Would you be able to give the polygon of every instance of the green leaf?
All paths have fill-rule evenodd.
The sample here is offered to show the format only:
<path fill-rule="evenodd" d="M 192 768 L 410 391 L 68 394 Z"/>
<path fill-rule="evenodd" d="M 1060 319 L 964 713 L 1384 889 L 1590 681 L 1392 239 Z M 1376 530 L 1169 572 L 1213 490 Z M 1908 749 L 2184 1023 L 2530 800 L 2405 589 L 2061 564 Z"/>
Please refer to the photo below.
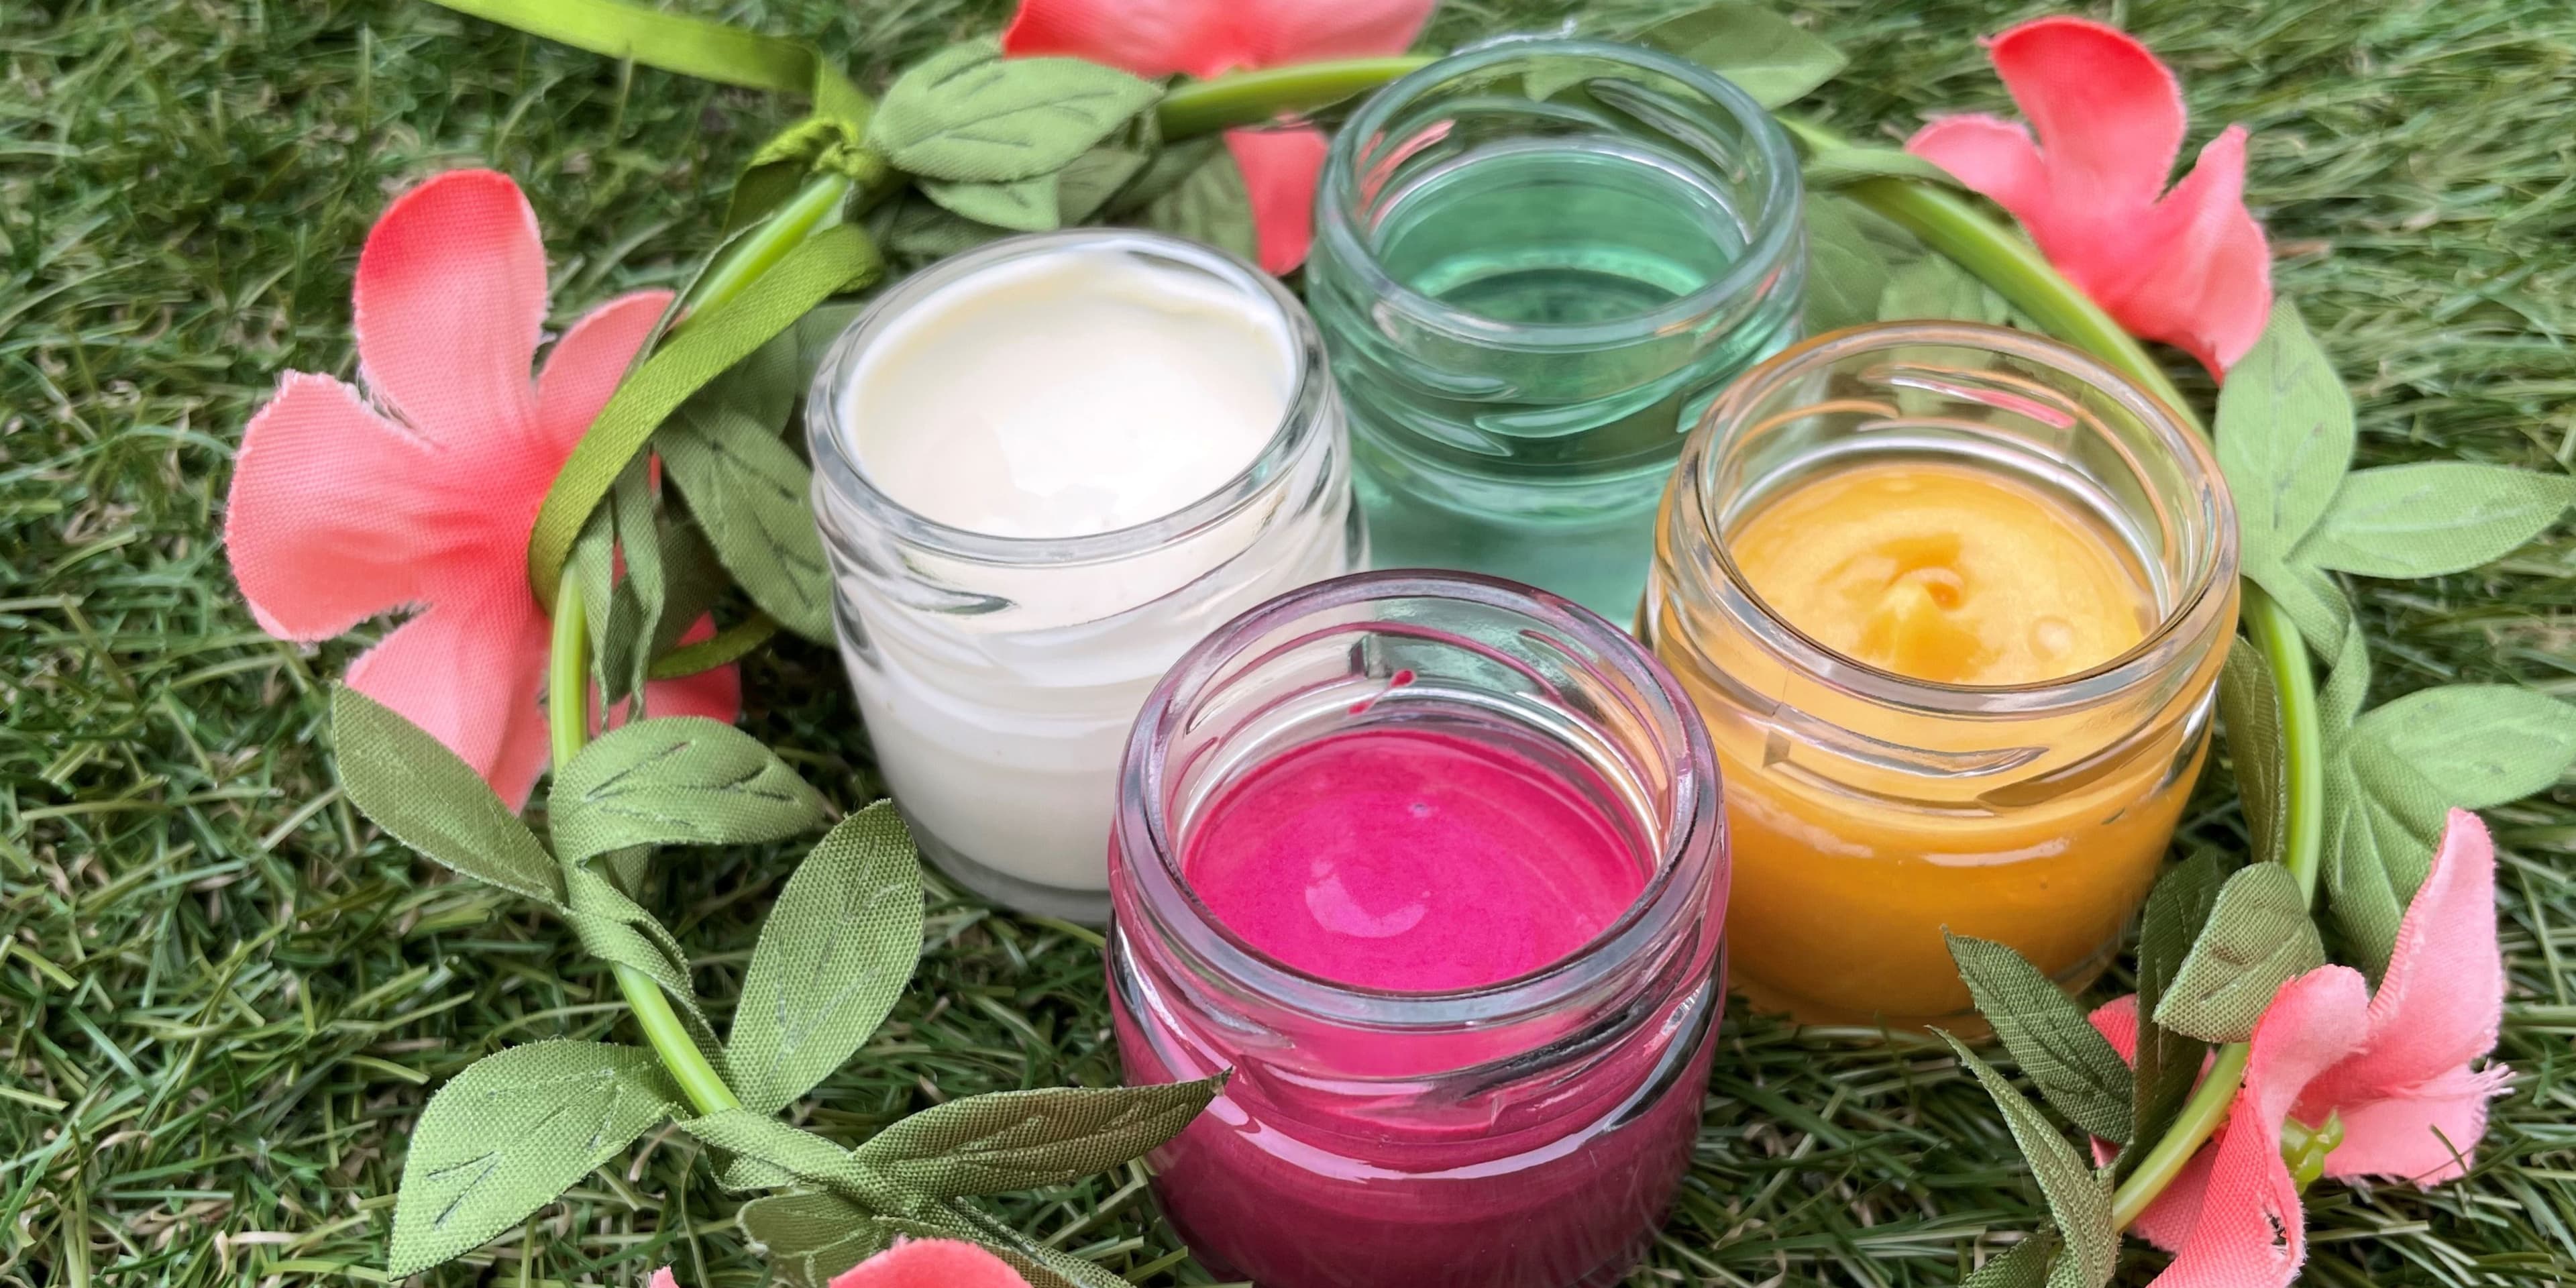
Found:
<path fill-rule="evenodd" d="M 1878 320 L 1943 319 L 2003 325 L 2010 319 L 2010 305 L 1987 286 L 1943 255 L 1925 255 L 1893 271 L 1881 293 L 1875 315 Z"/>
<path fill-rule="evenodd" d="M 384 705 L 346 685 L 335 685 L 332 694 L 333 737 L 341 779 L 351 801 L 385 832 L 425 856 L 461 874 L 549 905 L 561 905 L 564 890 L 554 859 L 474 769 L 430 735 Z"/>
<path fill-rule="evenodd" d="M 1248 260 L 1258 260 L 1258 240 L 1250 199 L 1241 173 L 1230 153 L 1218 150 L 1142 210 L 1137 222 L 1213 246 Z"/>
<path fill-rule="evenodd" d="M 2225 661 L 2218 688 L 2218 703 L 2255 861 L 2267 863 L 2280 862 L 2286 848 L 2287 749 L 2278 687 L 2260 648 L 2241 638 L 2234 643 Z"/>
<path fill-rule="evenodd" d="M 1861 146 L 1850 146 L 1820 150 L 1810 154 L 1800 169 L 1808 191 L 1826 191 L 1877 178 L 1900 178 L 1958 188 L 1958 181 L 1945 170 L 1920 157 L 1896 148 Z"/>
<path fill-rule="evenodd" d="M 638 639 L 635 588 L 618 574 L 616 507 L 603 500 L 585 519 L 568 558 L 567 573 L 581 589 L 592 652 L 591 669 L 605 699 L 612 703 L 624 697 L 633 670 L 631 652 Z M 628 462 L 609 486 L 611 496 L 625 476 L 646 467 L 640 459 Z"/>
<path fill-rule="evenodd" d="M 727 1051 L 736 1093 L 753 1110 L 772 1113 L 799 1097 L 846 1061 L 881 1023 L 911 975 L 921 948 L 923 904 L 915 846 L 890 801 L 880 801 L 836 825 L 810 853 L 787 884 L 764 925 L 748 968 Z"/>
<path fill-rule="evenodd" d="M 1059 170 L 1158 99 L 1162 91 L 1152 83 L 1105 66 L 1074 58 L 1001 58 L 998 43 L 988 38 L 945 48 L 897 78 L 868 122 L 866 141 L 899 169 L 930 179 L 983 183 L 1024 179 Z"/>
<path fill-rule="evenodd" d="M 663 542 L 648 463 L 641 454 L 616 480 L 602 509 L 613 513 L 619 549 L 626 563 L 625 601 L 633 610 L 611 626 L 620 635 L 614 684 L 602 687 L 633 697 L 627 717 L 630 721 L 650 714 L 643 687 L 651 659 L 650 641 L 658 634 L 667 603 L 666 571 L 661 560 Z"/>
<path fill-rule="evenodd" d="M 2133 1143 L 2161 1141 L 2183 1106 L 2199 1074 L 2207 1043 L 2158 1024 L 2153 1017 L 2213 910 L 2223 882 L 2217 856 L 2205 852 L 2176 865 L 2158 881 L 2145 906 L 2137 952 L 2137 1023 Z M 2123 1176 L 2145 1155 L 2142 1147 L 2124 1150 L 2115 1164 L 2115 1175 Z"/>
<path fill-rule="evenodd" d="M 810 507 L 811 470 L 779 436 L 780 421 L 744 401 L 746 392 L 771 383 L 735 370 L 689 399 L 653 436 L 652 443 L 725 567 L 758 607 L 798 634 L 817 641 L 830 638 L 829 573 Z"/>
<path fill-rule="evenodd" d="M 1058 173 L 1049 173 L 1003 182 L 959 182 L 926 179 L 919 185 L 922 192 L 936 203 L 967 218 L 991 226 L 1018 231 L 1048 231 L 1060 226 Z"/>
<path fill-rule="evenodd" d="M 2402 766 L 2431 788 L 2430 794 L 2403 795 L 2391 786 L 2374 792 L 2408 824 L 2428 837 L 2438 836 L 2449 807 L 2480 809 L 2509 803 L 2553 787 L 2576 759 L 2576 706 L 2534 690 L 2508 685 L 2454 685 L 2416 691 L 2372 709 L 2355 720 L 2349 747 L 2353 766 L 2367 787 L 2402 781 L 2388 770 Z"/>
<path fill-rule="evenodd" d="M 575 864 L 565 869 L 569 906 L 561 913 L 590 955 L 613 965 L 629 967 L 650 977 L 679 1007 L 695 1043 L 720 1070 L 724 1055 L 692 989 L 690 964 L 682 947 L 663 925 L 598 871 L 596 864 Z"/>
<path fill-rule="evenodd" d="M 2297 544 L 2329 509 L 2355 448 L 2352 403 L 2332 365 L 2303 324 L 2294 306 L 2285 298 L 2276 303 L 2263 336 L 2229 374 L 2220 394 L 2216 424 L 2216 453 L 2238 508 L 2243 537 L 2243 562 L 2249 570 L 2275 563 L 2288 564 Z"/>
<path fill-rule="evenodd" d="M 1171 193 L 1215 157 L 1226 152 L 1220 135 L 1209 135 L 1169 143 L 1152 153 L 1141 170 L 1112 197 L 1104 211 L 1113 218 L 1135 215 Z"/>
<path fill-rule="evenodd" d="M 588 745 L 556 774 L 549 795 L 549 821 L 558 853 L 568 864 L 632 844 L 748 844 L 780 839 L 808 829 L 824 817 L 822 798 L 766 747 L 740 730 L 705 717 L 654 718 L 621 727 Z"/>
<path fill-rule="evenodd" d="M 1109 201 L 1145 169 L 1148 158 L 1141 153 L 1113 147 L 1097 147 L 1076 158 L 1056 175 L 1057 218 L 1064 224 L 1079 224 L 1101 211 Z"/>
<path fill-rule="evenodd" d="M 2032 1234 L 1998 1257 L 1991 1260 L 1961 1281 L 1960 1288 L 2040 1288 L 2049 1282 L 2053 1264 L 2064 1247 L 2064 1240 L 2053 1230 L 2043 1230 Z"/>
<path fill-rule="evenodd" d="M 507 1049 L 472 1064 L 433 1095 L 412 1133 L 396 1202 L 388 1272 L 398 1278 L 413 1275 L 471 1250 L 545 1206 L 677 1109 L 682 1095 L 648 1051 L 588 1042 L 543 1041 Z"/>
<path fill-rule="evenodd" d="M 1171 1139 L 1204 1109 L 1221 1087 L 1220 1078 L 1195 1082 L 1138 1087 L 1088 1088 L 1061 1087 L 987 1094 L 956 1100 L 916 1113 L 883 1130 L 855 1151 L 861 1165 L 931 1199 L 1009 1192 L 1058 1184 L 1116 1167 Z"/>
<path fill-rule="evenodd" d="M 2383 842 L 2398 841 L 2375 815 L 2376 809 L 2348 763 L 2336 759 L 2327 766 L 2327 844 L 2324 883 L 2342 957 L 2375 978 L 2384 970 L 2392 954 L 2406 899 L 2392 876 L 2392 855 L 2383 851 Z"/>
<path fill-rule="evenodd" d="M 1891 275 L 1884 255 L 1870 239 L 1847 199 L 1830 195 L 1810 194 L 1805 201 L 1805 228 L 1809 243 L 1809 271 L 1805 309 L 1806 328 L 1811 334 L 1875 321 Z"/>
<path fill-rule="evenodd" d="M 2317 566 L 2285 562 L 2267 556 L 2259 559 L 2248 557 L 2242 565 L 2242 573 L 2282 605 L 2303 640 L 2321 656 L 2334 653 L 2353 617 L 2349 602 L 2332 574 Z"/>
<path fill-rule="evenodd" d="M 681 637 L 722 598 L 724 591 L 732 584 L 697 523 L 684 515 L 674 515 L 662 525 L 660 559 L 664 574 L 664 607 L 650 642 L 649 658 L 657 662 L 672 653 Z"/>
<path fill-rule="evenodd" d="M 1847 58 L 1835 47 L 1759 4 L 1722 2 L 1660 22 L 1640 33 L 1641 42 L 1678 55 L 1722 74 L 1766 108 L 1776 108 L 1802 97 L 1827 82 L 1847 64 Z"/>
<path fill-rule="evenodd" d="M 2092 1135 L 2125 1145 L 2131 1138 L 2134 1085 L 2130 1068 L 2066 993 L 2016 951 L 2000 943 L 1945 933 L 1949 951 L 1976 1004 L 2009 1052 L 2051 1105 Z"/>
<path fill-rule="evenodd" d="M 759 1197 L 744 1204 L 736 1213 L 737 1224 L 762 1254 L 776 1279 L 794 1288 L 827 1288 L 829 1281 L 890 1244 L 891 1236 L 874 1221 L 868 1209 L 829 1191 L 798 1191 Z"/>
<path fill-rule="evenodd" d="M 2154 1019 L 2163 1027 L 2210 1042 L 2240 1042 L 2250 1039 L 2255 1024 L 2281 985 L 2327 961 L 2297 879 L 2283 866 L 2266 862 L 2239 870 L 2222 889 L 2206 925 L 2156 1009 Z"/>
<path fill-rule="evenodd" d="M 2360 470 L 2347 476 L 2322 522 L 2300 543 L 2295 559 L 2339 571 L 2382 578 L 2417 578 L 2471 570 L 2510 553 L 2538 536 L 2576 503 L 2576 477 L 2449 460 Z"/>
<path fill-rule="evenodd" d="M 911 1202 L 911 1196 L 860 1165 L 839 1145 L 813 1132 L 793 1127 L 768 1113 L 744 1108 L 733 1108 L 695 1118 L 679 1119 L 679 1126 L 691 1136 L 716 1149 L 763 1166 L 756 1170 L 821 1186 L 875 1212 L 897 1211 Z"/>
<path fill-rule="evenodd" d="M 890 204 L 890 213 L 880 235 L 890 253 L 935 260 L 1009 235 L 1007 230 L 970 220 L 917 195 L 910 195 Z"/>
<path fill-rule="evenodd" d="M 2335 652 L 2336 659 L 2319 694 L 2320 723 L 2330 747 L 2340 745 L 2357 721 L 2370 683 L 2371 671 L 2365 638 L 2359 626 L 2350 623 L 2339 636 Z"/>
<path fill-rule="evenodd" d="M 2056 1260 L 2047 1281 L 2051 1288 L 2102 1288 L 2116 1271 L 2120 1239 L 2112 1223 L 2110 1177 L 2087 1166 L 2057 1128 L 2028 1100 L 1956 1038 L 1944 1032 L 1942 1036 L 2003 1112 L 2009 1129 L 2039 1185 L 2066 1245 L 2066 1255 Z"/>

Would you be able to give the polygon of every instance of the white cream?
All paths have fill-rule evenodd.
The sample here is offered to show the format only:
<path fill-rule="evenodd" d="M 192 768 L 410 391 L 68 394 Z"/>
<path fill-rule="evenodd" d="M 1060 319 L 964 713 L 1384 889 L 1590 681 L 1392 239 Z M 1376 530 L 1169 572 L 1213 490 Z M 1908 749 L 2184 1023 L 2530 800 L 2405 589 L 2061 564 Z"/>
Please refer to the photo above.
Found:
<path fill-rule="evenodd" d="M 956 283 L 894 321 L 860 364 L 845 394 L 860 471 L 898 505 L 941 524 L 985 535 L 1025 538 L 1084 537 L 1154 521 L 1209 495 L 1244 471 L 1276 432 L 1293 393 L 1296 374 L 1287 330 L 1274 309 L 1201 274 L 1156 267 L 1115 250 L 1073 250 L 992 267 Z"/>
<path fill-rule="evenodd" d="M 1280 592 L 1352 569 L 1361 555 L 1350 526 L 1346 436 L 1331 392 L 1292 408 L 1309 358 L 1283 302 L 1247 269 L 1160 235 L 1103 230 L 1000 243 L 930 270 L 935 281 L 898 288 L 860 328 L 859 347 L 816 394 L 817 454 L 846 457 L 876 491 L 921 519 L 1008 543 L 907 536 L 817 474 L 817 511 L 833 561 L 844 652 L 882 773 L 932 858 L 989 894 L 1060 915 L 1099 915 L 1118 762 L 1137 709 L 1172 661 L 1217 625 Z M 1240 480 L 1295 414 L 1315 421 L 1296 449 L 1235 507 L 1168 534 L 1123 532 L 1182 512 Z M 1011 888 L 977 869 L 1035 888 Z"/>

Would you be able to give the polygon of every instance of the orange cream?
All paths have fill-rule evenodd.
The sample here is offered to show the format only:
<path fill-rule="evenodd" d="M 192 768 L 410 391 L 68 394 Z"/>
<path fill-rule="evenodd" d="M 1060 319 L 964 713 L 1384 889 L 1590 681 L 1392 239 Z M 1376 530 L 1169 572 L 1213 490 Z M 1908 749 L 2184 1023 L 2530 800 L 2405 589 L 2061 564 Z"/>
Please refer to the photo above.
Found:
<path fill-rule="evenodd" d="M 2233 626 L 2234 519 L 2204 449 L 2152 401 L 2137 402 L 2134 423 L 2111 421 L 2123 404 L 2097 387 L 2057 391 L 2009 366 L 1911 367 L 1923 349 L 1861 331 L 1815 339 L 1752 374 L 1708 413 L 1668 497 L 1643 626 L 1707 719 L 1722 775 L 1735 887 L 1727 930 L 1733 979 L 1760 1005 L 1812 1022 L 1957 1025 L 1971 1002 L 1945 947 L 1943 930 L 2001 941 L 2071 988 L 2094 977 L 2154 879 L 2203 756 L 2212 688 Z M 2008 335 L 1995 343 L 2056 361 L 2054 345 Z"/>

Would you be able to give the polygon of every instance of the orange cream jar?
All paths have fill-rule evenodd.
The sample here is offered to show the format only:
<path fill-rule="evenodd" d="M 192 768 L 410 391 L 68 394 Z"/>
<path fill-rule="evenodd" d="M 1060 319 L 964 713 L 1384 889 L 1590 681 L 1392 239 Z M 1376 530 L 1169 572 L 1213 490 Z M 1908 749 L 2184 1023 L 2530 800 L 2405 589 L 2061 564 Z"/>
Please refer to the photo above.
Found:
<path fill-rule="evenodd" d="M 1728 936 L 1734 979 L 1757 1003 L 1811 1022 L 1922 1025 L 1960 1014 L 1970 1003 L 1943 944 L 1943 929 L 2009 943 L 2069 988 L 2096 975 L 2153 880 L 2205 751 L 2216 680 L 2236 620 L 2236 516 L 2207 447 L 2158 400 L 2082 353 L 2025 332 L 1954 323 L 1899 323 L 1826 334 L 1772 358 L 1725 391 L 1694 431 L 1664 501 L 1642 628 L 1707 718 L 1720 764 L 1735 872 Z"/>

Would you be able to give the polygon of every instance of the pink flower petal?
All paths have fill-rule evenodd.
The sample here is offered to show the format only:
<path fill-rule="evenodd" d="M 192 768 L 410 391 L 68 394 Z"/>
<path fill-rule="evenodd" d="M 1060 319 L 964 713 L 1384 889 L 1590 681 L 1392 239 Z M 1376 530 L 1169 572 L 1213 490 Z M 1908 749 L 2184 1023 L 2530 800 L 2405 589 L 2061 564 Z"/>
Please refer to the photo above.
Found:
<path fill-rule="evenodd" d="M 2105 1037 L 2122 1059 L 2134 1065 L 2136 1058 L 2138 997 L 2132 993 L 2113 1000 L 2094 1010 L 2088 1018 L 2093 1027 Z"/>
<path fill-rule="evenodd" d="M 1234 38 L 1224 12 L 1224 0 L 1024 0 L 1002 37 L 1003 53 L 1014 58 L 1051 55 L 1084 58 L 1152 79 L 1183 73 L 1206 78 L 1244 65 L 1245 51 Z"/>
<path fill-rule="evenodd" d="M 1965 186 L 1992 199 L 2026 224 L 2044 220 L 2048 213 L 2049 184 L 2045 164 L 2026 127 L 1981 114 L 1942 117 L 1926 124 L 1905 144 L 1906 150 L 1945 170 Z"/>
<path fill-rule="evenodd" d="M 2327 965 L 2284 984 L 2255 1028 L 2244 1083 L 2217 1140 L 2198 1217 L 2169 1267 L 2154 1281 L 2161 1288 L 2282 1288 L 2294 1279 L 2305 1255 L 2304 1220 L 2297 1189 L 2280 1155 L 2280 1124 L 2311 1079 L 2348 1053 L 2366 1021 L 2369 989 L 2357 971 Z"/>
<path fill-rule="evenodd" d="M 548 299 L 545 260 L 534 213 L 513 181 L 493 171 L 465 170 L 440 174 L 394 200 L 372 229 L 360 258 L 354 286 L 354 324 L 363 380 L 377 400 L 429 440 L 452 449 L 476 447 L 529 432 L 535 400 L 529 374 Z"/>
<path fill-rule="evenodd" d="M 679 1288 L 675 1274 L 669 1266 L 658 1268 L 648 1280 L 648 1288 Z"/>
<path fill-rule="evenodd" d="M 2243 205 L 2246 131 L 2232 125 L 2204 148 L 2193 170 L 2143 219 L 2135 242 L 2150 251 L 2121 265 L 2128 282 L 2099 287 L 2096 297 L 2134 333 L 2181 347 L 2216 373 L 2233 366 L 2260 337 L 2271 308 L 2270 257 L 2262 229 Z"/>
<path fill-rule="evenodd" d="M 2327 1161 L 2336 1175 L 2375 1173 L 2447 1179 L 2460 1173 L 2451 1151 L 2468 1152 L 2483 1133 L 2484 1099 L 2502 1088 L 2502 1080 L 2468 1073 L 2467 1065 L 2492 1050 L 2498 1038 L 2505 984 L 2496 924 L 2493 842 L 2476 814 L 2452 809 L 2441 844 L 2399 927 L 2395 951 L 2369 1010 L 2368 1038 L 2360 1051 L 2318 1078 L 2300 1107 L 2320 1120 L 2326 1108 L 2340 1108 L 2348 1123 L 2347 1140 Z M 2447 1145 L 2432 1137 L 2428 1128 L 2438 1124 L 2449 1137 Z M 2375 1108 L 2382 1101 L 2421 1102 L 2411 1107 Z M 2391 1138 L 2412 1124 L 2411 1139 Z M 2350 1130 L 2354 1123 L 2367 1123 L 2368 1131 Z"/>
<path fill-rule="evenodd" d="M 2164 188 L 2183 139 L 2186 116 L 2178 85 L 2170 70 L 2139 42 L 2116 28 L 2079 18 L 2050 16 L 2007 29 L 1990 43 L 1992 58 L 2007 89 L 2034 126 L 2046 160 L 2057 207 L 2108 212 L 2148 206 Z"/>
<path fill-rule="evenodd" d="M 831 1280 L 828 1288 L 1029 1288 L 1027 1281 L 998 1256 L 970 1243 L 950 1239 L 898 1240 L 894 1246 L 867 1259 Z"/>
<path fill-rule="evenodd" d="M 1398 54 L 1413 44 L 1434 8 L 1433 0 L 1234 0 L 1228 6 L 1249 54 L 1246 66 L 1270 67 L 1308 61 Z"/>
<path fill-rule="evenodd" d="M 1284 274 L 1296 268 L 1306 256 L 1312 239 L 1315 188 L 1329 145 L 1324 133 L 1310 126 L 1231 130 L 1225 136 L 1226 143 L 1243 175 L 1255 217 L 1261 267 L 1272 274 Z"/>
<path fill-rule="evenodd" d="M 272 635 L 302 641 L 328 639 L 373 615 L 427 599 L 439 571 L 462 551 L 480 548 L 495 533 L 487 515 L 426 482 L 438 473 L 437 450 L 375 414 L 352 387 L 325 376 L 288 372 L 274 398 L 249 422 L 230 488 L 225 535 L 232 569 L 260 625 Z"/>
<path fill-rule="evenodd" d="M 585 314 L 549 349 L 536 383 L 536 408 L 540 433 L 559 464 L 595 419 L 625 375 L 632 360 L 671 301 L 672 291 L 647 289 L 616 297 Z"/>
<path fill-rule="evenodd" d="M 514 811 L 523 805 L 547 761 L 547 739 L 540 701 L 550 630 L 529 594 L 522 569 L 515 562 L 505 569 L 489 569 L 479 585 L 443 588 L 439 601 L 352 662 L 347 681 L 418 725 L 472 766 Z"/>
<path fill-rule="evenodd" d="M 2344 1107 L 2340 1111 L 2345 1131 L 2343 1142 L 2325 1159 L 2325 1174 L 2340 1179 L 2371 1175 L 2402 1178 L 2418 1186 L 2428 1186 L 2464 1176 L 2476 1143 L 2484 1136 L 2490 1100 L 2506 1090 L 2512 1075 L 2503 1067 L 2474 1072 L 2463 1068 L 2452 1070 L 2399 1096 Z"/>

